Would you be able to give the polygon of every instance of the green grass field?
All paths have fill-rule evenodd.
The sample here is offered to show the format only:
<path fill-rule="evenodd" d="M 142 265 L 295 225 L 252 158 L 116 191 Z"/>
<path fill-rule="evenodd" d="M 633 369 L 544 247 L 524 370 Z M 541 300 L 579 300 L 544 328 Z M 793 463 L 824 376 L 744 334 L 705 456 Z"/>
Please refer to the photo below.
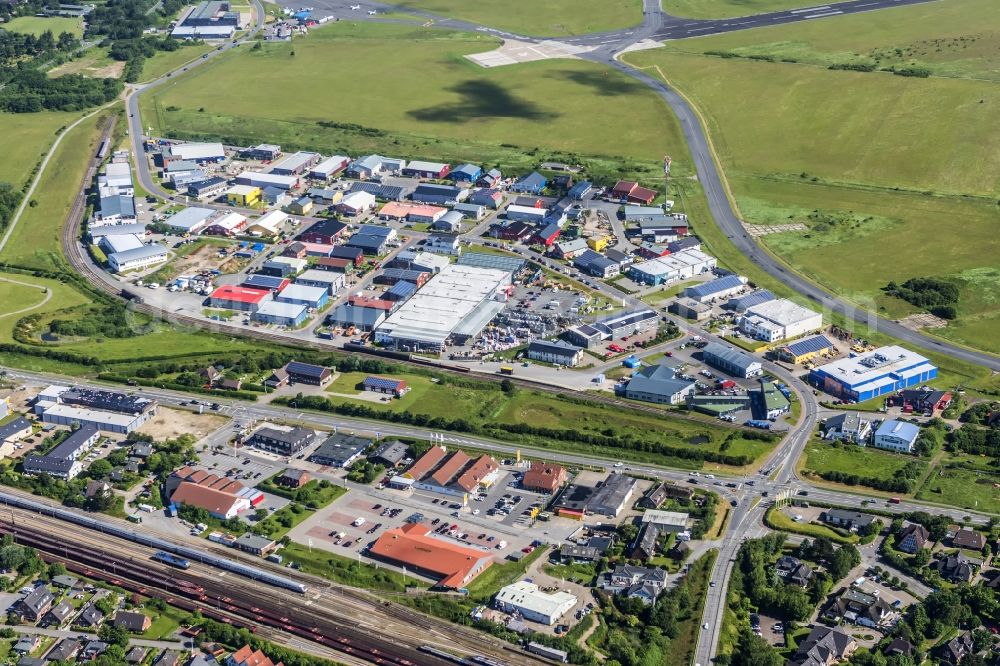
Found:
<path fill-rule="evenodd" d="M 808 230 L 769 235 L 763 243 L 801 272 L 864 307 L 894 319 L 916 312 L 916 308 L 880 293 L 887 281 L 927 275 L 953 278 L 963 287 L 958 320 L 935 334 L 974 347 L 1000 352 L 1000 339 L 992 332 L 1000 317 L 1000 271 L 986 258 L 1000 254 L 1000 239 L 995 232 L 996 192 L 1000 190 L 1000 161 L 991 109 L 1000 103 L 1000 90 L 994 82 L 937 75 L 924 79 L 826 69 L 827 62 L 844 60 L 832 49 L 849 48 L 858 53 L 865 42 L 881 53 L 906 40 L 925 40 L 937 27 L 936 14 L 927 5 L 864 15 L 874 22 L 870 30 L 854 16 L 668 43 L 667 48 L 630 54 L 627 60 L 665 78 L 681 90 L 702 113 L 744 219 L 751 222 L 773 224 L 804 223 Z M 977 29 L 975 16 L 982 0 L 956 0 L 943 12 L 941 53 L 962 50 L 951 41 L 977 49 L 996 49 L 997 55 L 982 54 L 979 60 L 995 70 L 1000 62 L 1000 48 L 966 32 L 1000 25 L 1000 18 L 991 15 Z M 704 55 L 707 50 L 775 58 L 775 62 Z M 709 226 L 695 224 L 695 232 L 705 233 L 710 252 L 721 244 Z M 780 62 L 808 50 L 814 64 Z M 894 248 L 892 262 L 884 261 L 884 247 Z M 733 99 L 758 99 L 753 105 L 731 103 Z M 934 237 L 934 252 L 926 251 L 928 237 Z M 903 19 L 896 22 L 881 18 L 891 14 Z"/>
<path fill-rule="evenodd" d="M 141 81 L 149 81 L 159 77 L 177 68 L 190 61 L 197 59 L 202 55 L 211 51 L 214 47 L 210 44 L 186 44 L 181 48 L 174 51 L 158 51 L 151 57 L 145 59 L 141 76 Z"/>
<path fill-rule="evenodd" d="M 969 509 L 993 513 L 1000 513 L 1000 493 L 997 486 L 1000 481 L 1000 477 L 985 471 L 941 466 L 933 471 L 916 495 L 917 499 Z"/>
<path fill-rule="evenodd" d="M 164 135 L 213 138 L 244 144 L 265 140 L 281 143 L 287 149 L 298 147 L 354 154 L 379 151 L 407 156 L 503 165 L 508 169 L 530 169 L 541 160 L 558 155 L 587 164 L 592 172 L 612 179 L 625 172 L 659 179 L 659 161 L 668 148 L 676 158 L 683 147 L 678 125 L 649 90 L 623 75 L 583 61 L 556 60 L 483 70 L 462 55 L 494 49 L 498 42 L 490 37 L 401 25 L 337 23 L 326 26 L 290 44 L 265 45 L 259 50 L 243 49 L 216 59 L 142 99 L 145 122 Z M 617 122 L 608 123 L 608 104 L 617 108 Z M 420 77 L 412 76 L 411 63 L 420 62 Z"/>
<path fill-rule="evenodd" d="M 80 116 L 78 112 L 42 112 L 28 114 L 0 113 L 0 136 L 17 137 L 16 141 L 7 142 L 9 152 L 6 159 L 0 162 L 0 182 L 8 182 L 18 188 L 28 180 L 31 172 L 47 151 L 55 139 L 55 132 Z"/>
<path fill-rule="evenodd" d="M 548 0 L 541 2 L 534 0 L 511 0 L 501 3 L 468 3 L 461 0 L 399 0 L 393 4 L 406 9 L 427 11 L 438 15 L 462 20 L 525 35 L 542 36 L 566 36 L 613 30 L 635 26 L 642 21 L 642 0 Z"/>
<path fill-rule="evenodd" d="M 708 19 L 738 17 L 810 6 L 806 0 L 661 0 L 662 10 L 673 16 L 692 18 L 704 18 Z"/>
<path fill-rule="evenodd" d="M 0 276 L 0 320 L 14 316 L 18 312 L 30 309 L 39 305 L 45 300 L 46 295 L 43 291 L 43 287 L 30 287 L 20 283 L 32 283 L 31 278 L 24 280 L 16 276 Z M 8 282 L 5 278 L 18 282 Z"/>
<path fill-rule="evenodd" d="M 124 67 L 124 62 L 114 60 L 109 56 L 108 48 L 95 46 L 89 49 L 77 58 L 52 69 L 46 73 L 51 77 L 56 77 L 68 74 L 80 74 L 86 76 L 98 78 L 120 77 Z"/>
<path fill-rule="evenodd" d="M 919 459 L 912 456 L 897 454 L 859 446 L 845 447 L 835 446 L 825 441 L 813 441 L 806 446 L 804 461 L 802 465 L 804 471 L 811 471 L 819 473 L 832 471 L 865 475 L 871 478 L 890 479 L 907 464 Z"/>
<path fill-rule="evenodd" d="M 70 17 L 47 17 L 23 16 L 15 18 L 8 22 L 0 24 L 0 28 L 13 32 L 28 33 L 36 36 L 50 30 L 55 37 L 64 32 L 68 32 L 81 39 L 83 33 L 83 19 Z"/>
<path fill-rule="evenodd" d="M 857 535 L 853 534 L 846 538 L 827 526 L 795 521 L 779 509 L 772 507 L 765 515 L 765 524 L 773 529 L 788 532 L 800 534 L 814 538 L 825 538 L 838 543 L 855 543 L 859 540 Z"/>

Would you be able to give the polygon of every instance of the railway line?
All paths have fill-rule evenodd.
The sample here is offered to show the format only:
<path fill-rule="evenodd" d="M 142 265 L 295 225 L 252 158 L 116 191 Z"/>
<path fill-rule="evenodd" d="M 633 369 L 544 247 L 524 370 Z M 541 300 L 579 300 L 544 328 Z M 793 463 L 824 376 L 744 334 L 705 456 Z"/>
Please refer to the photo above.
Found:
<path fill-rule="evenodd" d="M 417 647 L 429 643 L 474 657 L 495 658 L 510 666 L 536 666 L 540 660 L 512 646 L 467 628 L 450 625 L 403 606 L 372 597 L 360 590 L 320 584 L 316 578 L 300 573 L 294 577 L 309 589 L 307 595 L 276 589 L 260 582 L 237 581 L 234 575 L 195 561 L 184 571 L 151 559 L 156 548 L 138 547 L 101 532 L 75 530 L 60 519 L 14 507 L 3 511 L 0 532 L 14 534 L 17 541 L 65 562 L 68 568 L 83 567 L 92 573 L 78 572 L 100 578 L 144 594 L 156 589 L 169 602 L 191 611 L 197 606 L 208 617 L 237 626 L 269 628 L 357 658 L 374 657 L 374 663 L 404 663 L 384 660 L 389 651 L 414 664 L 438 666 L 439 662 L 417 655 Z M 127 556 L 115 556 L 125 545 Z"/>
<path fill-rule="evenodd" d="M 54 536 L 43 528 L 5 522 L 0 524 L 0 533 L 11 535 L 17 543 L 36 548 L 48 562 L 62 562 L 69 569 L 84 576 L 104 580 L 111 584 L 141 595 L 159 597 L 169 604 L 190 611 L 199 610 L 205 617 L 256 632 L 259 627 L 268 627 L 373 663 L 403 666 L 445 666 L 445 660 L 419 653 L 417 649 L 383 637 L 377 641 L 356 628 L 333 622 L 321 612 L 299 608 L 291 609 L 284 603 L 277 603 L 272 592 L 259 592 L 239 586 L 232 586 L 217 578 L 189 576 L 167 566 L 144 559 L 116 557 L 77 541 L 72 543 Z"/>

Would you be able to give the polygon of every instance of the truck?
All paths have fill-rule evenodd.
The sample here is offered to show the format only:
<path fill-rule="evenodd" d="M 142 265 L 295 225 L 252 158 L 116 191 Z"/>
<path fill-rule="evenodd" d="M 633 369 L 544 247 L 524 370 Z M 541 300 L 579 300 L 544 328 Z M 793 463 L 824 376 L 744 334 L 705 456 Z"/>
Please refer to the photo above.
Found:
<path fill-rule="evenodd" d="M 770 430 L 771 426 L 770 422 L 766 420 L 756 420 L 752 419 L 746 421 L 743 425 L 750 427 L 767 430 Z"/>

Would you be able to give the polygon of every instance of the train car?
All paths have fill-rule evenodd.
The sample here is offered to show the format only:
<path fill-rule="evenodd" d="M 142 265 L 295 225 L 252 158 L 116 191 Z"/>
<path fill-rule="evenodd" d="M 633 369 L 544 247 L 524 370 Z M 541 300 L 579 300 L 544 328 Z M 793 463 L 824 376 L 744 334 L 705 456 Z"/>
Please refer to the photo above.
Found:
<path fill-rule="evenodd" d="M 157 551 L 152 557 L 152 559 L 181 569 L 188 569 L 190 566 L 190 562 L 186 559 L 174 555 L 164 551 Z"/>

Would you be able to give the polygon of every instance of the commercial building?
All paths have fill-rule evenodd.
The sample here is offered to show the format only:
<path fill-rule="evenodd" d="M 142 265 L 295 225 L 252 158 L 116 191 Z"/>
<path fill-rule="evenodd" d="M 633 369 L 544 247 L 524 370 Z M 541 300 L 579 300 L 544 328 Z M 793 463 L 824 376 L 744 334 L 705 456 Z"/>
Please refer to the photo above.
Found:
<path fill-rule="evenodd" d="M 574 367 L 583 360 L 584 352 L 582 348 L 560 340 L 551 341 L 545 340 L 533 340 L 527 347 L 526 354 L 529 359 L 565 366 Z"/>
<path fill-rule="evenodd" d="M 405 472 L 404 476 L 414 480 L 414 486 L 421 489 L 442 494 L 460 496 L 476 492 L 481 488 L 487 488 L 495 482 L 499 475 L 499 468 L 494 459 L 486 455 L 473 459 L 459 449 L 449 454 L 444 446 L 433 446 Z"/>
<path fill-rule="evenodd" d="M 309 177 L 318 180 L 327 180 L 346 169 L 350 161 L 349 157 L 339 155 L 335 155 L 323 160 L 311 168 L 308 173 Z"/>
<path fill-rule="evenodd" d="M 728 275 L 705 283 L 686 288 L 682 294 L 696 301 L 704 303 L 713 300 L 725 298 L 742 290 L 745 288 L 746 278 L 736 275 Z"/>
<path fill-rule="evenodd" d="M 75 478 L 82 470 L 82 464 L 79 460 L 85 452 L 95 445 L 100 438 L 99 430 L 95 425 L 88 423 L 81 426 L 46 454 L 42 455 L 28 454 L 23 461 L 24 474 L 35 475 L 43 474 L 69 480 Z"/>
<path fill-rule="evenodd" d="M 278 159 L 282 155 L 281 146 L 274 144 L 259 144 L 250 148 L 245 155 L 251 159 L 268 162 Z"/>
<path fill-rule="evenodd" d="M 655 311 L 648 309 L 616 314 L 595 322 L 574 327 L 567 330 L 564 336 L 569 342 L 589 349 L 595 347 L 602 342 L 643 333 L 649 330 L 655 330 L 658 324 L 659 316 Z"/>
<path fill-rule="evenodd" d="M 703 360 L 707 364 L 734 376 L 745 378 L 755 377 L 761 375 L 763 371 L 761 362 L 748 354 L 717 342 L 711 342 L 703 350 Z"/>
<path fill-rule="evenodd" d="M 329 436 L 309 457 L 309 461 L 319 465 L 341 468 L 348 468 L 356 461 L 361 458 L 366 449 L 372 444 L 373 440 L 348 434 L 339 433 Z"/>
<path fill-rule="evenodd" d="M 144 245 L 143 238 L 136 234 L 109 234 L 100 238 L 98 245 L 109 254 L 140 248 Z"/>
<path fill-rule="evenodd" d="M 872 442 L 874 447 L 905 453 L 911 453 L 919 436 L 919 427 L 911 423 L 895 420 L 885 420 L 875 432 Z"/>
<path fill-rule="evenodd" d="M 200 471 L 196 473 L 190 468 L 184 467 L 168 480 L 168 489 L 174 487 L 173 491 L 169 493 L 170 501 L 175 504 L 181 504 L 205 509 L 211 516 L 224 520 L 235 517 L 241 512 L 249 509 L 253 506 L 251 498 L 245 491 L 249 490 L 239 483 Z M 191 477 L 198 480 L 188 480 L 184 477 Z M 262 501 L 264 494 L 258 493 Z"/>
<path fill-rule="evenodd" d="M 278 174 L 264 173 L 249 171 L 245 171 L 236 176 L 236 184 L 255 186 L 264 189 L 269 187 L 273 187 L 283 190 L 291 190 L 298 186 L 300 179 L 296 176 L 289 176 Z"/>
<path fill-rule="evenodd" d="M 503 587 L 499 590 L 494 599 L 494 605 L 498 610 L 508 613 L 520 615 L 523 619 L 547 625 L 554 624 L 578 603 L 577 597 L 567 591 L 559 591 L 552 593 L 543 592 L 538 585 L 528 581 L 519 581 Z"/>
<path fill-rule="evenodd" d="M 774 342 L 797 337 L 822 328 L 823 323 L 821 314 L 797 304 L 787 299 L 775 299 L 748 308 L 742 316 L 737 319 L 738 328 L 747 335 L 766 342 Z"/>
<path fill-rule="evenodd" d="M 796 341 L 777 348 L 775 352 L 779 359 L 796 364 L 808 362 L 820 355 L 835 352 L 835 347 L 832 341 L 822 335 L 818 335 Z"/>
<path fill-rule="evenodd" d="M 401 171 L 404 176 L 420 178 L 435 179 L 444 179 L 450 172 L 451 168 L 449 164 L 415 160 L 408 163 Z"/>
<path fill-rule="evenodd" d="M 251 236 L 270 238 L 276 236 L 280 233 L 282 227 L 289 219 L 289 215 L 279 210 L 275 210 L 249 222 L 246 228 L 247 234 Z"/>
<path fill-rule="evenodd" d="M 433 536 L 430 527 L 421 523 L 408 523 L 400 527 L 386 530 L 369 550 L 369 555 L 405 567 L 410 571 L 437 578 L 436 587 L 451 589 L 462 589 L 495 562 L 492 553 L 482 549 L 464 546 Z"/>
<path fill-rule="evenodd" d="M 275 551 L 278 545 L 276 541 L 268 537 L 257 535 L 251 532 L 247 532 L 235 540 L 232 545 L 239 550 L 260 556 L 265 556 Z"/>
<path fill-rule="evenodd" d="M 682 317 L 696 321 L 703 321 L 711 318 L 712 307 L 706 303 L 702 303 L 686 297 L 681 296 L 677 298 L 668 305 L 668 311 Z"/>
<path fill-rule="evenodd" d="M 233 285 L 224 285 L 214 290 L 208 299 L 211 307 L 252 313 L 257 311 L 263 303 L 271 300 L 271 293 L 260 289 L 242 287 Z"/>
<path fill-rule="evenodd" d="M 196 207 L 190 207 L 182 210 L 164 221 L 164 224 L 168 225 L 172 231 L 181 234 L 195 234 L 201 231 L 207 224 L 216 211 L 212 209 Z"/>
<path fill-rule="evenodd" d="M 210 220 L 208 224 L 202 232 L 205 235 L 228 237 L 235 236 L 244 230 L 248 223 L 248 219 L 244 215 L 234 212 L 226 212 Z"/>
<path fill-rule="evenodd" d="M 134 198 L 130 195 L 118 194 L 100 197 L 97 210 L 92 225 L 103 225 L 127 223 L 136 220 L 136 214 Z"/>
<path fill-rule="evenodd" d="M 788 396 L 772 382 L 759 380 L 759 386 L 748 391 L 748 395 L 752 414 L 754 419 L 762 420 L 775 419 L 779 416 L 790 411 L 790 401 Z"/>
<path fill-rule="evenodd" d="M 164 163 L 176 160 L 192 161 L 201 164 L 212 162 L 222 162 L 225 158 L 225 151 L 222 143 L 181 143 L 168 145 L 162 154 Z"/>
<path fill-rule="evenodd" d="M 247 445 L 284 456 L 295 455 L 311 444 L 315 436 L 315 431 L 306 428 L 298 427 L 287 429 L 280 429 L 269 426 L 264 426 L 255 431 L 247 441 Z"/>
<path fill-rule="evenodd" d="M 810 371 L 809 380 L 813 385 L 834 396 L 855 401 L 863 401 L 927 382 L 937 377 L 938 370 L 927 358 L 901 347 L 893 345 L 880 348 L 849 358 L 837 360 Z"/>
<path fill-rule="evenodd" d="M 450 339 L 460 343 L 476 336 L 503 309 L 512 275 L 507 271 L 456 264 L 451 264 L 429 279 L 421 290 L 386 319 L 375 331 L 375 340 L 381 344 L 401 350 L 441 351 Z"/>
<path fill-rule="evenodd" d="M 30 436 L 33 431 L 31 422 L 21 416 L 0 426 L 0 457 L 7 457 L 11 455 L 15 449 L 15 444 Z"/>
<path fill-rule="evenodd" d="M 347 228 L 345 224 L 336 220 L 330 219 L 325 219 L 315 223 L 297 237 L 297 240 L 304 242 L 327 244 L 334 244 Z"/>
<path fill-rule="evenodd" d="M 306 306 L 307 308 L 319 309 L 325 306 L 329 300 L 330 294 L 328 287 L 307 286 L 296 282 L 283 289 L 274 296 L 274 300 L 281 303 L 286 303 Z"/>
<path fill-rule="evenodd" d="M 363 380 L 362 385 L 364 390 L 393 396 L 395 398 L 402 398 L 410 389 L 405 381 L 393 378 L 389 378 L 373 376 L 368 376 Z"/>
<path fill-rule="evenodd" d="M 528 471 L 523 475 L 521 486 L 527 490 L 544 493 L 553 494 L 566 482 L 568 477 L 566 469 L 559 465 L 537 461 L 533 461 Z"/>
<path fill-rule="evenodd" d="M 717 266 L 717 260 L 699 250 L 690 249 L 630 266 L 628 272 L 630 278 L 637 282 L 648 285 L 659 285 L 687 279 L 703 273 L 713 271 Z"/>
<path fill-rule="evenodd" d="M 863 445 L 867 442 L 872 432 L 872 423 L 857 412 L 848 412 L 830 417 L 824 421 L 822 429 L 824 438 L 831 440 L 842 440 Z"/>
<path fill-rule="evenodd" d="M 73 389 L 62 386 L 50 386 L 38 394 L 34 406 L 34 413 L 40 415 L 43 422 L 69 426 L 78 425 L 92 425 L 103 431 L 123 434 L 127 434 L 156 415 L 157 402 L 138 396 L 131 396 L 116 392 L 81 388 Z"/>
<path fill-rule="evenodd" d="M 269 300 L 262 303 L 251 316 L 252 320 L 260 323 L 293 328 L 302 325 L 308 318 L 308 306 L 300 303 L 286 302 L 275 300 Z"/>
<path fill-rule="evenodd" d="M 649 365 L 635 372 L 625 387 L 624 394 L 629 399 L 655 403 L 675 405 L 683 403 L 688 396 L 694 394 L 696 385 L 694 381 L 679 378 L 676 368 L 664 362 L 654 365 Z"/>
<path fill-rule="evenodd" d="M 587 503 L 587 511 L 592 514 L 600 515 L 610 518 L 616 518 L 626 507 L 632 498 L 637 485 L 636 479 L 626 475 L 614 473 L 609 476 L 596 490 Z"/>
<path fill-rule="evenodd" d="M 108 255 L 108 265 L 114 272 L 119 273 L 146 268 L 163 262 L 168 259 L 168 253 L 165 247 L 157 243 L 153 243 L 136 248 Z"/>
<path fill-rule="evenodd" d="M 226 200 L 229 205 L 247 208 L 251 207 L 260 201 L 261 191 L 261 187 L 250 185 L 242 185 L 236 184 L 226 191 Z"/>
<path fill-rule="evenodd" d="M 283 368 L 287 374 L 290 382 L 294 384 L 306 384 L 320 386 L 326 386 L 334 377 L 334 373 L 330 368 L 322 366 L 295 361 L 290 361 Z"/>
<path fill-rule="evenodd" d="M 194 197 L 200 199 L 216 197 L 228 188 L 228 182 L 224 179 L 220 177 L 210 177 L 204 179 L 188 183 L 185 190 L 188 196 Z"/>
<path fill-rule="evenodd" d="M 303 174 L 307 169 L 318 161 L 320 157 L 318 153 L 300 151 L 287 156 L 278 162 L 272 165 L 271 172 L 273 174 L 289 176 L 297 176 Z"/>
<path fill-rule="evenodd" d="M 619 263 L 593 250 L 588 248 L 573 260 L 573 265 L 579 270 L 589 275 L 605 279 L 611 278 L 620 274 L 621 267 Z"/>

